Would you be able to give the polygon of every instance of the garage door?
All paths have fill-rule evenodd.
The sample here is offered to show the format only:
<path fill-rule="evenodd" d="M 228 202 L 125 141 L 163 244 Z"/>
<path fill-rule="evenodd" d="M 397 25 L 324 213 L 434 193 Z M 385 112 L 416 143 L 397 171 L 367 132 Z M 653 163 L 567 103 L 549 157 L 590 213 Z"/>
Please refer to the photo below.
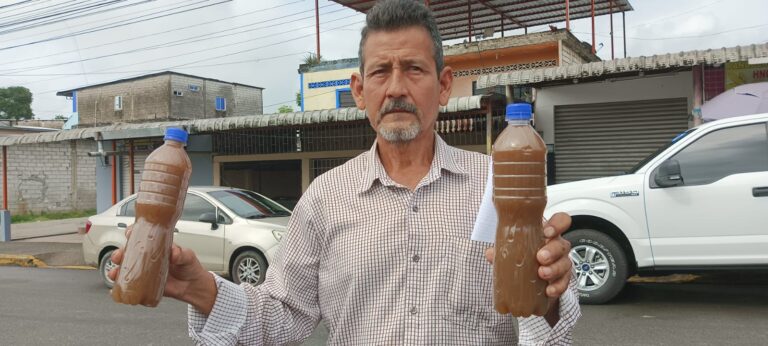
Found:
<path fill-rule="evenodd" d="M 622 174 L 678 134 L 688 128 L 688 107 L 686 98 L 672 98 L 651 100 L 555 106 L 555 181 L 559 183 Z"/>

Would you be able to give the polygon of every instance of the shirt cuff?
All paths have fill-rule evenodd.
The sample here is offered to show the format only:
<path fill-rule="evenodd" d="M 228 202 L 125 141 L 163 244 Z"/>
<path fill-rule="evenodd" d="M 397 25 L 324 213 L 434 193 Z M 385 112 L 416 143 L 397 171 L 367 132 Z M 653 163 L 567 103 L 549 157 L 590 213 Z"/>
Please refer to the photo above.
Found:
<path fill-rule="evenodd" d="M 197 345 L 233 345 L 237 343 L 240 330 L 245 323 L 247 315 L 247 300 L 244 288 L 229 281 L 215 274 L 211 273 L 214 277 L 218 291 L 214 305 L 210 313 L 207 317 L 191 305 L 188 305 L 188 325 L 189 335 Z"/>
<path fill-rule="evenodd" d="M 569 287 L 559 298 L 559 319 L 554 327 L 550 326 L 544 317 L 537 317 L 519 319 L 520 345 L 570 345 L 573 343 L 572 334 L 573 329 L 581 314 L 578 298 L 575 280 L 572 276 Z"/>

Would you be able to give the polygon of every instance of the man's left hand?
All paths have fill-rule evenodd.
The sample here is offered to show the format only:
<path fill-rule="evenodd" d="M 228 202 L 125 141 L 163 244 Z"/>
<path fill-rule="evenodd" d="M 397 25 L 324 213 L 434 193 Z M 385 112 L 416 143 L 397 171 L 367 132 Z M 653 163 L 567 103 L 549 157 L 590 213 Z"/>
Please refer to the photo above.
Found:
<path fill-rule="evenodd" d="M 572 263 L 569 257 L 571 246 L 570 242 L 561 237 L 562 233 L 569 229 L 571 222 L 571 218 L 568 214 L 562 213 L 556 213 L 548 221 L 544 223 L 543 231 L 546 238 L 546 244 L 537 252 L 537 259 L 540 265 L 538 272 L 540 278 L 549 282 L 545 293 L 550 297 L 555 300 L 561 296 L 568 288 L 569 283 L 572 273 Z M 489 262 L 493 264 L 494 248 L 490 248 L 486 250 L 486 257 Z"/>

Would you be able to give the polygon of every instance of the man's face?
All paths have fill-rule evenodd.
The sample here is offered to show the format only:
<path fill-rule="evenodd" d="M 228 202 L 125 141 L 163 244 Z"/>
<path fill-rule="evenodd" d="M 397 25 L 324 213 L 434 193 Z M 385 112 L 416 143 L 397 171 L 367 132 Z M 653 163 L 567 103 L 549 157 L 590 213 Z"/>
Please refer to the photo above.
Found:
<path fill-rule="evenodd" d="M 434 58 L 431 39 L 426 29 L 414 26 L 394 31 L 375 31 L 369 33 L 362 52 L 364 58 L 363 75 L 355 73 L 352 77 L 352 91 L 358 108 L 367 110 L 369 121 L 380 137 L 390 142 L 408 142 L 427 132 L 432 132 L 441 105 L 445 105 L 450 97 L 452 74 L 450 67 L 443 68 L 438 79 Z"/>

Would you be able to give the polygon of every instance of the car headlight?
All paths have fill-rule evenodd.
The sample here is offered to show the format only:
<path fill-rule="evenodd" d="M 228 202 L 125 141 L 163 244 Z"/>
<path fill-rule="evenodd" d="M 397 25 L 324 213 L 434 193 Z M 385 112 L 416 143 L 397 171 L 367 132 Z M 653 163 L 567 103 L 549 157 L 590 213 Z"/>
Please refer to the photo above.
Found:
<path fill-rule="evenodd" d="M 272 233 L 275 238 L 278 242 L 280 242 L 285 233 L 285 231 L 279 230 L 272 230 Z"/>

